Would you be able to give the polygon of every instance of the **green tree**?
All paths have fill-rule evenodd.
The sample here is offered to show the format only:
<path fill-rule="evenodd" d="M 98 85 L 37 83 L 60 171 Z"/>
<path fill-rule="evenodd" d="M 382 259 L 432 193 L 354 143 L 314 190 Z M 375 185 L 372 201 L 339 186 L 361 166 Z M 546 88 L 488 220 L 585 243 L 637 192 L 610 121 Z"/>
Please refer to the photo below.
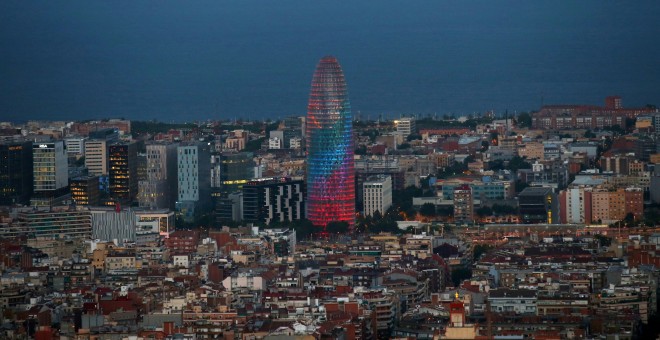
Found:
<path fill-rule="evenodd" d="M 611 245 L 612 239 L 612 238 L 598 234 L 594 236 L 594 239 L 597 240 L 600 246 L 608 247 Z"/>
<path fill-rule="evenodd" d="M 494 248 L 490 245 L 484 244 L 476 244 L 473 250 L 473 254 L 474 260 L 475 262 L 479 260 L 483 254 L 487 253 Z"/>
<path fill-rule="evenodd" d="M 347 222 L 341 221 L 332 221 L 328 223 L 326 227 L 326 231 L 332 233 L 344 233 L 348 232 L 349 228 L 349 226 Z"/>
<path fill-rule="evenodd" d="M 475 210 L 475 213 L 479 216 L 485 217 L 486 216 L 492 216 L 493 212 L 493 211 L 490 207 L 486 206 L 483 206 Z"/>
<path fill-rule="evenodd" d="M 454 285 L 454 287 L 459 287 L 460 283 L 467 279 L 471 278 L 472 276 L 472 271 L 468 268 L 457 268 L 451 271 L 451 276 L 452 282 Z"/>
<path fill-rule="evenodd" d="M 595 138 L 596 136 L 592 131 L 588 129 L 588 130 L 585 131 L 584 136 L 586 138 Z"/>
<path fill-rule="evenodd" d="M 532 118 L 530 114 L 526 112 L 522 112 L 518 115 L 517 119 L 517 123 L 519 127 L 524 128 L 530 128 L 532 125 Z"/>
<path fill-rule="evenodd" d="M 513 172 L 517 172 L 517 170 L 522 169 L 531 169 L 532 167 L 531 163 L 527 162 L 526 159 L 519 156 L 515 156 L 510 160 L 509 161 L 507 167 L 509 169 Z"/>

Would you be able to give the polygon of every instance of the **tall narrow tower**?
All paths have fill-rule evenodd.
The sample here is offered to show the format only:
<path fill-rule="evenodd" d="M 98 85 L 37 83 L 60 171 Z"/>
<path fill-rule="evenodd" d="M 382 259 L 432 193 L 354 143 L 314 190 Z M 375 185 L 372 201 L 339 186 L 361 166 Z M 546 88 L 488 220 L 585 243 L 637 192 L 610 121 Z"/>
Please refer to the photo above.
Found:
<path fill-rule="evenodd" d="M 327 56 L 322 58 L 318 64 L 313 77 L 308 107 L 306 137 L 308 145 L 307 172 L 307 197 L 308 203 L 307 217 L 314 225 L 325 228 L 330 221 L 348 222 L 350 229 L 355 225 L 355 187 L 354 146 L 352 126 L 352 117 L 344 74 L 336 58 L 331 56 Z"/>

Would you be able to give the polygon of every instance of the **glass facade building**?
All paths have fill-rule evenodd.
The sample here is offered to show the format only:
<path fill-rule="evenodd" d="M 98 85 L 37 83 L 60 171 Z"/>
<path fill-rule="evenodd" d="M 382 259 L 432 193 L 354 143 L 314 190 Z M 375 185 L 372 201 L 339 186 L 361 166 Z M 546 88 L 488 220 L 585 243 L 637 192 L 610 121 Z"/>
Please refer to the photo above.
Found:
<path fill-rule="evenodd" d="M 352 123 L 352 117 L 345 78 L 342 69 L 335 57 L 328 56 L 321 59 L 313 76 L 306 123 L 307 157 L 307 183 L 308 201 L 307 218 L 316 226 L 325 227 L 331 221 L 346 222 L 352 228 L 355 223 L 355 184 L 354 147 Z"/>

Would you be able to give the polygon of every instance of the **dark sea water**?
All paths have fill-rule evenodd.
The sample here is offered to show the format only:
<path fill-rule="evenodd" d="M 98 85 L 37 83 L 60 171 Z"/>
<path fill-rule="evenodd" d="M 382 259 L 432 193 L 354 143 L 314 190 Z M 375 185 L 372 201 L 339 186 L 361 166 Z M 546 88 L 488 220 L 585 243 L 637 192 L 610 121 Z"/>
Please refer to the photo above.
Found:
<path fill-rule="evenodd" d="M 570 103 L 601 104 L 606 95 L 622 95 L 624 106 L 660 105 L 660 1 L 288 1 L 41 1 L 0 1 L 0 121 L 36 119 L 85 119 L 111 117 L 173 121 L 231 118 L 274 118 L 305 113 L 310 82 L 317 60 L 327 54 L 337 55 L 345 71 L 354 114 L 372 118 L 405 114 L 455 114 L 534 110 L 544 103 Z"/>

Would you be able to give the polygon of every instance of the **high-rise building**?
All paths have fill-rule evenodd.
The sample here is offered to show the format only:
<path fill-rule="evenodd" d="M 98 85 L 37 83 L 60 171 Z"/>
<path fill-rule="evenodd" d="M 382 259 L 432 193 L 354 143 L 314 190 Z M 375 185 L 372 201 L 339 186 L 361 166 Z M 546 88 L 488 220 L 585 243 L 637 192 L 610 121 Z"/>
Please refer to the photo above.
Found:
<path fill-rule="evenodd" d="M 373 176 L 363 183 L 364 211 L 364 216 L 373 216 L 377 210 L 382 216 L 392 204 L 392 180 L 390 176 L 386 175 L 380 175 L 378 176 Z"/>
<path fill-rule="evenodd" d="M 221 163 L 220 167 L 221 189 L 222 193 L 225 194 L 241 190 L 242 186 L 250 180 L 254 178 L 254 169 L 255 165 L 252 152 L 223 152 L 220 159 Z"/>
<path fill-rule="evenodd" d="M 185 221 L 193 221 L 195 216 L 195 210 L 210 206 L 211 201 L 210 170 L 210 145 L 207 143 L 194 143 L 196 144 L 182 145 L 177 148 L 177 160 L 178 184 L 177 211 L 181 213 Z"/>
<path fill-rule="evenodd" d="M 466 184 L 461 184 L 463 185 L 455 186 L 453 192 L 454 218 L 456 222 L 470 223 L 474 223 L 474 204 L 472 192 L 472 188 Z"/>
<path fill-rule="evenodd" d="M 352 118 L 346 83 L 342 69 L 335 57 L 328 56 L 321 59 L 313 76 L 306 123 L 306 135 L 308 156 L 307 161 L 307 182 L 308 200 L 307 217 L 315 226 L 326 227 L 330 221 L 347 222 L 351 228 L 355 223 L 355 185 L 354 148 Z"/>
<path fill-rule="evenodd" d="M 173 209 L 176 200 L 177 174 L 177 146 L 174 144 L 158 143 L 146 144 L 146 171 L 145 178 L 141 180 L 138 185 L 138 196 L 139 206 L 152 209 L 168 208 Z"/>
<path fill-rule="evenodd" d="M 89 175 L 102 176 L 108 176 L 107 144 L 107 140 L 87 140 L 84 146 L 85 150 L 85 166 L 87 167 Z"/>
<path fill-rule="evenodd" d="M 52 198 L 65 194 L 68 186 L 68 165 L 67 156 L 63 141 L 56 141 L 52 142 L 38 142 L 33 144 L 33 170 L 34 192 L 35 196 Z"/>
<path fill-rule="evenodd" d="M 22 142 L 0 142 L 0 205 L 23 204 L 28 204 L 33 188 L 32 151 L 32 143 L 27 140 Z"/>
<path fill-rule="evenodd" d="M 288 178 L 263 178 L 251 181 L 245 184 L 242 189 L 243 195 L 243 220 L 249 222 L 262 222 L 268 225 L 272 222 L 289 222 L 295 220 L 301 220 L 304 216 L 304 206 L 303 181 L 295 181 Z"/>
<path fill-rule="evenodd" d="M 138 190 L 137 165 L 138 146 L 135 142 L 125 143 L 120 142 L 108 146 L 108 165 L 110 188 L 110 194 L 115 203 L 130 204 L 136 199 Z"/>

